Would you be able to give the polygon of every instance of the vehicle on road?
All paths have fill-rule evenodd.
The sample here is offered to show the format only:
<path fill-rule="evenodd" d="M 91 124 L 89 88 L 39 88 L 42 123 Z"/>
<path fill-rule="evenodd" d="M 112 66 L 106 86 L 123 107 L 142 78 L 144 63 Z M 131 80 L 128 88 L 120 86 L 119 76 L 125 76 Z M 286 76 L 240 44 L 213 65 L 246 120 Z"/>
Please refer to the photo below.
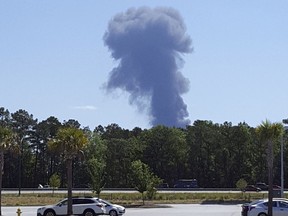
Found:
<path fill-rule="evenodd" d="M 38 189 L 50 189 L 50 185 L 47 184 L 43 186 L 44 185 L 40 184 L 38 185 Z"/>
<path fill-rule="evenodd" d="M 242 209 L 241 214 L 243 216 L 267 216 L 268 212 L 268 199 L 264 199 L 262 200 L 257 200 L 251 203 L 246 203 L 242 205 Z M 282 198 L 273 198 L 273 216 L 287 216 L 288 214 L 288 199 Z"/>
<path fill-rule="evenodd" d="M 253 185 L 248 185 L 242 190 L 243 192 L 250 191 L 260 192 L 262 190 L 260 188 Z"/>
<path fill-rule="evenodd" d="M 169 184 L 167 183 L 163 183 L 159 184 L 156 188 L 169 188 Z"/>
<path fill-rule="evenodd" d="M 280 191 L 281 187 L 282 186 L 275 185 L 273 185 L 273 189 L 279 189 Z"/>
<path fill-rule="evenodd" d="M 174 183 L 174 188 L 198 188 L 198 183 L 196 179 L 181 179 L 177 180 L 175 184 Z"/>
<path fill-rule="evenodd" d="M 125 212 L 125 207 L 124 207 L 120 205 L 110 203 L 109 201 L 98 198 L 96 198 L 98 201 L 104 204 L 105 212 L 106 215 L 115 216 L 120 216 L 124 214 Z"/>
<path fill-rule="evenodd" d="M 257 187 L 261 189 L 262 190 L 268 190 L 268 185 L 265 183 L 261 182 L 257 182 L 255 185 L 255 187 Z"/>
<path fill-rule="evenodd" d="M 261 189 L 262 191 L 267 190 L 269 189 L 269 185 L 268 185 L 265 183 L 259 182 L 255 184 L 255 187 L 257 187 Z M 273 189 L 281 189 L 281 187 L 277 185 L 274 184 L 273 187 Z"/>
<path fill-rule="evenodd" d="M 100 202 L 97 198 L 89 197 L 73 197 L 72 200 L 73 215 L 89 216 L 102 215 L 106 213 L 106 210 L 103 203 Z M 54 205 L 50 205 L 42 207 L 37 209 L 37 216 L 56 216 L 67 215 L 68 198 L 67 200 L 67 198 Z"/>

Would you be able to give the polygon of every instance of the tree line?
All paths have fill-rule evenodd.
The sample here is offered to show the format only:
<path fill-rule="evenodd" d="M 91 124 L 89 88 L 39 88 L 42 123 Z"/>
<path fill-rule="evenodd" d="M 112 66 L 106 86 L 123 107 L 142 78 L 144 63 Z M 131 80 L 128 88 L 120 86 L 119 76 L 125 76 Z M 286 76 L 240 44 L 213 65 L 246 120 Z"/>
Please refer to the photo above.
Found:
<path fill-rule="evenodd" d="M 60 122 L 56 117 L 52 116 L 40 122 L 25 110 L 21 109 L 13 113 L 1 106 L 0 111 L 0 138 L 3 169 L 2 188 L 35 188 L 40 184 L 44 185 L 49 183 L 50 177 L 56 174 L 60 177 L 60 187 L 67 187 L 67 174 L 66 170 L 67 164 L 63 153 L 52 151 L 49 147 L 49 143 L 56 138 L 59 130 L 64 127 L 76 128 L 82 131 L 87 139 L 87 145 L 82 149 L 82 156 L 73 158 L 72 162 L 73 170 L 73 178 L 72 187 L 77 188 L 89 187 L 98 188 L 129 188 L 134 186 L 133 174 L 136 161 L 143 163 L 156 176 L 171 187 L 179 179 L 197 179 L 200 187 L 219 188 L 235 188 L 236 182 L 240 179 L 244 179 L 250 184 L 268 181 L 267 158 L 267 147 L 265 142 L 261 142 L 261 138 L 254 128 L 243 122 L 237 125 L 227 122 L 220 124 L 209 121 L 198 120 L 184 128 L 174 128 L 161 125 L 146 129 L 136 127 L 131 130 L 125 129 L 114 123 L 106 126 L 98 126 L 92 130 L 88 127 L 84 127 L 75 119 Z M 274 144 L 274 154 L 273 183 L 280 185 L 280 138 Z M 4 145 L 2 141 L 8 127 L 15 135 L 8 145 Z M 287 180 L 288 169 L 285 165 L 284 175 Z M 284 161 L 288 161 L 288 154 L 284 153 Z M 288 146 L 284 141 L 284 150 Z"/>

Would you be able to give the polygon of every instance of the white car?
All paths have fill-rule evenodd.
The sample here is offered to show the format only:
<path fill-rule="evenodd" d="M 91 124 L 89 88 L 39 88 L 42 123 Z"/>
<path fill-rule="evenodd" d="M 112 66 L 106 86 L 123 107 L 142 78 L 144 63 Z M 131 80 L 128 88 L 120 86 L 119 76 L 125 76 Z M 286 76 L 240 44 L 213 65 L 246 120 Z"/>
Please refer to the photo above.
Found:
<path fill-rule="evenodd" d="M 89 216 L 102 215 L 106 213 L 105 210 L 104 204 L 98 201 L 98 199 L 90 197 L 73 197 L 72 200 L 73 215 Z M 64 199 L 55 205 L 50 205 L 39 208 L 38 208 L 37 212 L 37 216 L 56 216 L 67 215 L 67 213 L 68 199 Z"/>
<path fill-rule="evenodd" d="M 112 216 L 120 216 L 124 214 L 125 212 L 125 207 L 124 207 L 120 205 L 110 203 L 109 201 L 98 198 L 97 199 L 98 201 L 104 204 L 105 212 L 105 214 Z"/>
<path fill-rule="evenodd" d="M 258 200 L 251 203 L 247 204 L 244 206 L 242 206 L 242 215 L 249 216 L 267 216 L 268 214 L 268 199 L 264 199 L 262 200 Z M 287 216 L 288 214 L 288 199 L 280 198 L 273 198 L 273 216 Z M 245 212 L 243 211 L 245 208 Z"/>

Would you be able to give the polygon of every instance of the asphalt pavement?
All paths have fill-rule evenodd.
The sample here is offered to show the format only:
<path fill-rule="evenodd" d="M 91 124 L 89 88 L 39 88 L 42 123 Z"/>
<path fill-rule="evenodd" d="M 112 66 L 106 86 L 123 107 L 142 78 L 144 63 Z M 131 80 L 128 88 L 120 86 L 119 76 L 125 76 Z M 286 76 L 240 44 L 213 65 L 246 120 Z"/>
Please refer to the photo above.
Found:
<path fill-rule="evenodd" d="M 203 216 L 239 216 L 241 213 L 241 205 L 216 205 L 206 204 L 178 204 L 176 205 L 162 205 L 161 208 L 127 208 L 124 216 L 157 216 L 161 215 L 170 216 L 182 216 L 188 214 L 188 215 Z M 38 206 L 28 207 L 21 207 L 16 206 L 12 207 L 2 207 L 2 216 L 17 216 L 17 209 L 20 208 L 21 212 L 21 216 L 36 216 L 36 213 Z"/>

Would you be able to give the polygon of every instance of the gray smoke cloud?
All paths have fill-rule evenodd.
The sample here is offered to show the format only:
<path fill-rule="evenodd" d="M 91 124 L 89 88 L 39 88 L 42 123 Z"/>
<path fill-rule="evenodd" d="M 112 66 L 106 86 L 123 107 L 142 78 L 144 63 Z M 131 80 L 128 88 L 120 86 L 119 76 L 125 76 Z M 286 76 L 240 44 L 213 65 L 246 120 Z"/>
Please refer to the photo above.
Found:
<path fill-rule="evenodd" d="M 129 9 L 124 13 L 117 14 L 109 23 L 108 28 L 104 35 L 104 42 L 111 52 L 113 58 L 119 62 L 119 65 L 110 72 L 109 79 L 105 86 L 107 90 L 113 90 L 119 88 L 130 93 L 129 102 L 137 106 L 140 111 L 146 107 L 151 120 L 150 122 L 153 126 L 160 125 L 179 127 L 184 127 L 190 123 L 187 107 L 181 95 L 189 91 L 189 80 L 185 78 L 179 70 L 184 64 L 181 54 L 192 52 L 191 43 L 191 39 L 186 33 L 186 28 L 182 18 L 178 12 L 171 8 L 157 8 L 153 9 L 146 7 L 142 7 L 137 9 L 133 8 Z"/>

